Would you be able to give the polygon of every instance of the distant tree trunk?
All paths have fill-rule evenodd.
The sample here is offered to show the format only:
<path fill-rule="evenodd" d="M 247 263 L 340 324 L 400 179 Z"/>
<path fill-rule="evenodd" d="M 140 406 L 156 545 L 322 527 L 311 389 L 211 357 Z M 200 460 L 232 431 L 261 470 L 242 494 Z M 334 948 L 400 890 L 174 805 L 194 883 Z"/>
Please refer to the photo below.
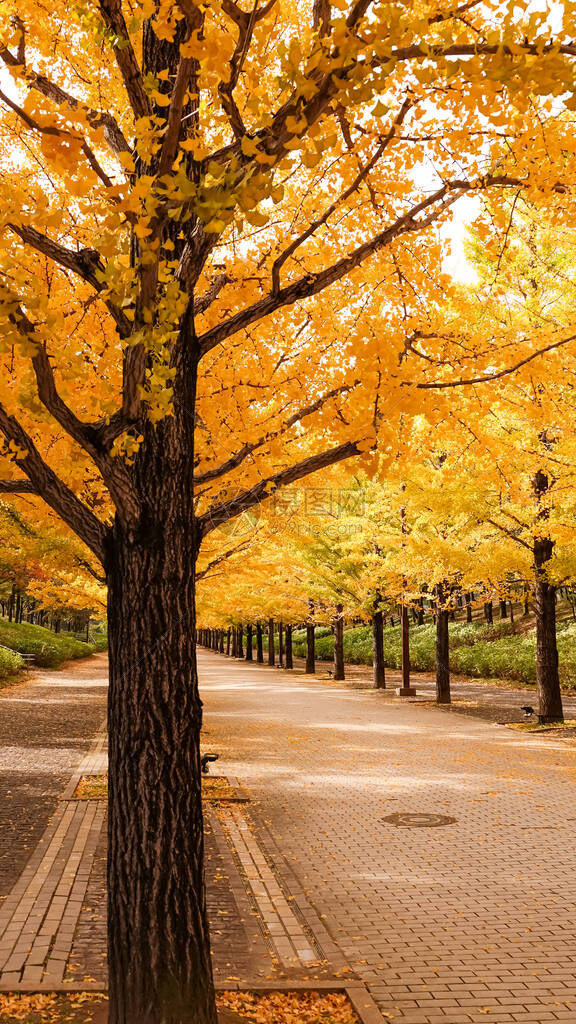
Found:
<path fill-rule="evenodd" d="M 546 566 L 552 556 L 554 543 L 549 536 L 533 538 L 535 592 L 534 599 L 536 618 L 537 650 L 537 681 L 539 696 L 539 721 L 544 723 L 564 720 L 558 666 L 558 655 L 556 629 L 556 588 L 549 583 Z M 543 521 L 548 519 L 549 511 L 543 504 L 544 498 L 549 488 L 548 476 L 539 470 L 533 480 L 533 488 L 540 509 L 539 519 Z"/>
<path fill-rule="evenodd" d="M 229 656 L 231 655 L 231 627 L 228 627 L 227 631 L 226 644 L 226 655 Z"/>
<path fill-rule="evenodd" d="M 263 636 L 262 625 L 259 620 L 256 625 L 256 638 L 257 658 L 257 662 L 261 664 L 264 662 L 263 649 Z"/>
<path fill-rule="evenodd" d="M 446 592 L 444 584 L 440 583 L 437 587 L 437 611 L 436 634 L 436 699 L 439 704 L 451 704 L 449 654 L 449 610 L 445 605 Z"/>
<path fill-rule="evenodd" d="M 251 622 L 246 627 L 246 661 L 253 661 L 253 628 Z"/>
<path fill-rule="evenodd" d="M 385 668 L 383 638 L 383 612 L 377 608 L 374 612 L 372 618 L 373 654 L 373 680 L 375 688 L 385 688 L 386 684 L 385 679 Z"/>
<path fill-rule="evenodd" d="M 468 591 L 465 595 L 466 617 L 467 624 L 472 622 L 472 594 Z"/>
<path fill-rule="evenodd" d="M 238 652 L 237 656 L 241 659 L 244 657 L 243 642 L 243 626 L 241 623 L 238 628 Z"/>
<path fill-rule="evenodd" d="M 280 667 L 284 667 L 284 627 L 281 619 L 278 626 L 278 663 Z"/>
<path fill-rule="evenodd" d="M 219 639 L 219 653 L 224 654 L 225 648 L 225 633 L 224 629 L 220 629 L 219 634 L 220 632 Z"/>
<path fill-rule="evenodd" d="M 524 588 L 524 602 L 523 615 L 528 616 L 530 611 L 529 602 L 529 591 L 527 585 Z"/>
<path fill-rule="evenodd" d="M 485 619 L 488 624 L 493 624 L 493 601 L 489 601 L 484 603 L 484 615 Z"/>
<path fill-rule="evenodd" d="M 60 618 L 56 618 L 54 625 L 54 630 L 55 634 L 60 632 L 61 624 L 61 620 Z"/>
<path fill-rule="evenodd" d="M 424 623 L 424 598 L 420 596 L 419 600 L 419 604 L 417 616 L 417 624 L 421 627 Z"/>
<path fill-rule="evenodd" d="M 507 601 L 501 599 L 499 603 L 500 613 L 500 618 L 505 619 L 508 617 L 507 612 Z"/>
<path fill-rule="evenodd" d="M 315 674 L 315 624 L 308 622 L 306 628 L 306 674 Z"/>
<path fill-rule="evenodd" d="M 334 626 L 334 680 L 345 680 L 344 649 L 344 627 L 343 604 L 336 604 L 336 616 Z"/>
<path fill-rule="evenodd" d="M 293 669 L 293 656 L 292 633 L 292 624 L 287 624 L 285 628 L 286 654 L 286 669 Z"/>
<path fill-rule="evenodd" d="M 275 638 L 274 621 L 271 617 L 268 622 L 268 663 L 271 667 L 275 665 Z"/>
<path fill-rule="evenodd" d="M 514 623 L 514 604 L 513 600 L 510 600 L 510 617 L 511 623 Z"/>
<path fill-rule="evenodd" d="M 409 619 L 407 606 L 403 604 L 401 607 L 401 613 L 400 617 L 401 625 L 402 683 L 402 689 L 410 689 L 410 678 L 411 670 L 409 640 Z"/>

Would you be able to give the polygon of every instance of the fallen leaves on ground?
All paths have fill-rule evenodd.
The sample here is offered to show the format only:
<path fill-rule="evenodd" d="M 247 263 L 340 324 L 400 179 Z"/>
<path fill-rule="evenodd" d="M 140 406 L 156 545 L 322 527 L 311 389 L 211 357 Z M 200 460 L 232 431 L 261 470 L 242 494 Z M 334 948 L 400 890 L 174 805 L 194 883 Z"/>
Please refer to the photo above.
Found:
<path fill-rule="evenodd" d="M 218 995 L 218 1006 L 229 1008 L 251 1024 L 358 1024 L 358 1018 L 346 995 L 342 993 L 296 992 L 273 992 L 262 994 L 247 992 L 228 991 Z"/>
<path fill-rule="evenodd" d="M 51 993 L 42 994 L 38 993 L 27 994 L 23 993 L 0 993 L 0 1019 L 3 1024 L 90 1024 L 96 1011 L 101 1008 L 104 997 L 90 993 L 81 993 L 66 995 Z"/>
<path fill-rule="evenodd" d="M 213 802 L 243 802 L 247 800 L 246 794 L 232 786 L 227 778 L 223 776 L 214 776 L 202 779 L 202 787 L 203 799 Z M 80 779 L 73 795 L 73 799 L 84 800 L 106 800 L 108 795 L 108 777 L 106 773 L 99 775 L 84 775 Z"/>

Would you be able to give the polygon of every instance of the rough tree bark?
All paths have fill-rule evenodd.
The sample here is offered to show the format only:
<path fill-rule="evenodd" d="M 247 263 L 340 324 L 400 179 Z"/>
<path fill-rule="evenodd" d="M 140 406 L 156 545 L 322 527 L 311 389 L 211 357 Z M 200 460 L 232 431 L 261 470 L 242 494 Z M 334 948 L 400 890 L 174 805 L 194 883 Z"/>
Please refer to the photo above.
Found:
<path fill-rule="evenodd" d="M 134 460 L 133 481 L 141 516 L 135 527 L 127 527 L 117 515 L 106 549 L 110 667 L 109 708 L 109 787 L 108 924 L 110 1024 L 217 1024 L 203 873 L 203 825 L 199 748 L 202 714 L 197 677 L 195 643 L 195 562 L 199 543 L 193 506 L 194 419 L 188 414 L 195 401 L 196 364 L 189 344 L 182 344 L 175 356 L 174 414 L 155 425 L 143 425 L 144 440 Z"/>
<path fill-rule="evenodd" d="M 383 636 L 383 613 L 377 607 L 373 614 L 372 619 L 373 653 L 373 679 L 375 688 L 386 688 Z"/>
<path fill-rule="evenodd" d="M 271 667 L 275 665 L 275 632 L 274 619 L 269 617 L 268 626 L 268 663 Z"/>
<path fill-rule="evenodd" d="M 343 643 L 344 639 L 344 627 L 343 604 L 336 604 L 336 615 L 334 623 L 334 680 L 345 680 L 344 649 Z"/>
<path fill-rule="evenodd" d="M 285 628 L 285 651 L 286 669 L 293 669 L 293 657 L 292 634 L 292 624 L 287 624 Z"/>
<path fill-rule="evenodd" d="M 436 647 L 436 699 L 439 704 L 451 704 L 449 656 L 449 609 L 445 602 L 446 598 L 445 586 L 441 582 L 437 587 Z"/>
<path fill-rule="evenodd" d="M 279 667 L 284 667 L 284 629 L 283 622 L 284 621 L 280 620 L 278 626 L 278 661 Z"/>
<path fill-rule="evenodd" d="M 556 589 L 548 580 L 547 564 L 552 558 L 554 543 L 549 536 L 535 536 L 533 542 L 534 564 L 534 603 L 536 618 L 537 650 L 537 681 L 539 697 L 539 721 L 544 723 L 564 720 L 558 666 L 558 654 L 556 630 Z M 534 475 L 533 488 L 540 509 L 538 517 L 543 523 L 548 517 L 549 513 L 543 502 L 550 485 L 546 474 L 540 471 Z"/>
<path fill-rule="evenodd" d="M 264 663 L 263 648 L 263 643 L 262 626 L 261 622 L 257 622 L 256 627 L 256 636 L 257 658 L 257 663 Z"/>

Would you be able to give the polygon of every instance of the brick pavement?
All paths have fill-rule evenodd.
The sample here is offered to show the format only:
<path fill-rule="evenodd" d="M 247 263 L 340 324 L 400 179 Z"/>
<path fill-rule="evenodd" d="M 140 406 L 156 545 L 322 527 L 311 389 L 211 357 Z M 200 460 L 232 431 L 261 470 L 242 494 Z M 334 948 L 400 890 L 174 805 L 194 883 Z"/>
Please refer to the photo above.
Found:
<path fill-rule="evenodd" d="M 33 854 L 0 911 L 0 990 L 10 990 L 22 987 L 62 986 L 92 868 L 92 864 L 105 820 L 105 803 L 101 801 L 81 801 L 70 799 L 81 774 L 100 770 L 105 757 L 104 751 L 105 739 L 101 736 L 96 738 L 89 753 L 80 762 L 66 789 Z"/>
<path fill-rule="evenodd" d="M 387 694 L 324 685 L 301 675 L 230 660 L 206 651 L 200 652 L 201 683 L 211 747 L 221 752 L 220 771 L 238 776 L 254 797 L 252 805 L 240 812 L 284 889 L 298 890 L 313 930 L 316 920 L 356 974 L 365 981 L 387 1019 L 410 1024 L 498 1024 L 576 1020 L 575 810 L 576 750 L 566 744 L 521 735 L 487 723 L 398 702 Z M 382 820 L 395 812 L 421 812 L 456 817 L 456 823 L 435 828 L 397 827 Z"/>

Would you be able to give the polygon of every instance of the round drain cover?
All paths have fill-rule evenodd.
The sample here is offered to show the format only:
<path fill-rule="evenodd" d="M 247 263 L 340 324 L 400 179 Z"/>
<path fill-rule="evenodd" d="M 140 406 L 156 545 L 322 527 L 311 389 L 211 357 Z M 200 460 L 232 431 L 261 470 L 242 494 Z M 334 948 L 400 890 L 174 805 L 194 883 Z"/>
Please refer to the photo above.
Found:
<path fill-rule="evenodd" d="M 382 819 L 382 821 L 396 826 L 405 827 L 436 827 L 453 824 L 457 822 L 457 818 L 438 814 L 426 813 L 398 812 L 390 815 Z"/>

